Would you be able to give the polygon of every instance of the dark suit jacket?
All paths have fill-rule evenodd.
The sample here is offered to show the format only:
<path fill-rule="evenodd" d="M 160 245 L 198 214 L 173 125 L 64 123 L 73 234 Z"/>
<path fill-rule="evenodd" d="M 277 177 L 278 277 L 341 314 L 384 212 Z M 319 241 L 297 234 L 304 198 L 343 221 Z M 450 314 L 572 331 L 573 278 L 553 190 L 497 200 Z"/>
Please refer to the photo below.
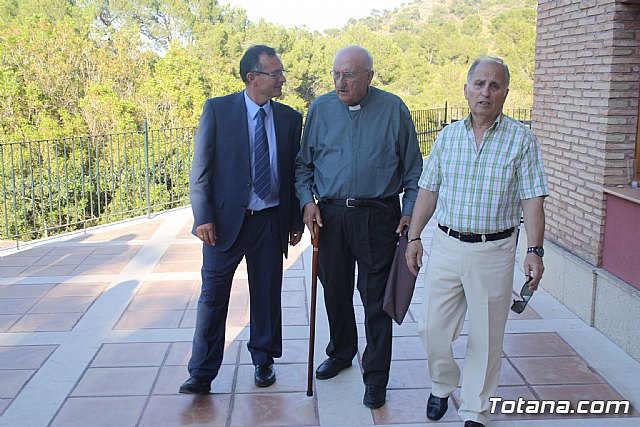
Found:
<path fill-rule="evenodd" d="M 236 239 L 243 222 L 249 199 L 252 182 L 249 135 L 246 108 L 243 91 L 221 97 L 208 99 L 205 103 L 195 141 L 194 155 L 190 177 L 190 197 L 194 219 L 193 231 L 194 235 L 197 226 L 208 223 L 215 223 L 217 238 L 216 247 L 223 251 L 229 249 Z M 280 241 L 283 253 L 287 256 L 288 244 L 288 235 L 290 231 L 302 231 L 304 227 L 298 201 L 294 191 L 295 158 L 299 150 L 302 125 L 302 115 L 290 107 L 270 100 L 273 110 L 274 124 L 276 136 L 279 185 L 279 201 Z"/>

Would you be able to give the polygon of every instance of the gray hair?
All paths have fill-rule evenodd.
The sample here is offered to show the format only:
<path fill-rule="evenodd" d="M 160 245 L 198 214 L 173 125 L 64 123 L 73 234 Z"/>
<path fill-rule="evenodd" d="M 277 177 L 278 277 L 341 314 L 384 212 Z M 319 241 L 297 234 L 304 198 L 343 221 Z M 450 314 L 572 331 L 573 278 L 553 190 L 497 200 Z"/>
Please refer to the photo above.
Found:
<path fill-rule="evenodd" d="M 510 83 L 510 73 L 508 67 L 504 61 L 500 58 L 486 55 L 481 55 L 473 62 L 467 74 L 467 84 L 470 85 L 473 74 L 478 65 L 483 62 L 493 62 L 498 64 L 502 66 L 504 71 L 506 87 L 508 88 Z"/>
<path fill-rule="evenodd" d="M 349 50 L 352 50 L 357 51 L 363 55 L 365 59 L 365 65 L 368 70 L 373 70 L 373 59 L 370 53 L 365 49 L 359 46 L 355 45 L 351 45 L 341 49 L 336 53 L 335 57 L 336 57 L 345 52 Z"/>

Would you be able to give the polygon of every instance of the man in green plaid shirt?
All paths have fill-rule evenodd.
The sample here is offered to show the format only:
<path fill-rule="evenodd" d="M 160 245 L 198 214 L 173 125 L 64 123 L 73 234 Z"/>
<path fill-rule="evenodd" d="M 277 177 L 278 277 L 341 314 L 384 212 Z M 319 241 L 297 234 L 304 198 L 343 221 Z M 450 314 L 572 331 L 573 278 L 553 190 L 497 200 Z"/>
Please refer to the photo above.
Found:
<path fill-rule="evenodd" d="M 459 384 L 460 371 L 454 359 L 450 344 L 458 338 L 468 310 L 469 324 L 459 414 L 465 422 L 465 427 L 482 426 L 489 421 L 490 397 L 494 396 L 498 385 L 504 332 L 511 301 L 518 225 L 522 214 L 529 247 L 524 263 L 524 272 L 530 278 L 529 290 L 536 291 L 544 269 L 542 259 L 545 222 L 543 204 L 548 189 L 539 146 L 529 127 L 501 113 L 509 88 L 509 69 L 500 58 L 480 57 L 469 68 L 464 91 L 471 113 L 468 117 L 443 129 L 424 165 L 409 232 L 409 244 L 406 255 L 409 268 L 415 275 L 422 265 L 423 249 L 420 243 L 420 234 L 433 214 L 438 222 L 425 275 L 425 300 L 420 330 L 427 352 L 432 391 L 427 402 L 427 418 L 439 420 L 447 412 L 449 396 Z"/>

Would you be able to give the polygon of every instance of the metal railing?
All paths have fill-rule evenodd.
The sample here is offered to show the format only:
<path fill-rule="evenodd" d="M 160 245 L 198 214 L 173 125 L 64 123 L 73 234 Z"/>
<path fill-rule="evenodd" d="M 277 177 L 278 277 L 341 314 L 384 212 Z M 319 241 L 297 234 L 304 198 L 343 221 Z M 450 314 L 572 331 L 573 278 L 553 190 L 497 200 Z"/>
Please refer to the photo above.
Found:
<path fill-rule="evenodd" d="M 197 127 L 149 130 L 145 123 L 142 131 L 31 141 L 0 143 L 0 240 L 14 240 L 17 247 L 21 241 L 37 239 L 119 220 L 132 218 L 189 204 L 188 177 L 193 151 L 193 141 Z M 439 131 L 449 123 L 464 118 L 468 113 L 468 108 L 452 108 L 446 107 L 411 112 L 416 128 L 422 154 L 426 156 L 431 149 Z M 510 110 L 505 113 L 530 125 L 531 121 L 531 110 Z"/>
<path fill-rule="evenodd" d="M 445 107 L 422 110 L 418 110 L 410 111 L 415 124 L 421 153 L 425 156 L 430 152 L 440 130 L 447 125 L 454 122 L 465 118 L 469 113 L 469 107 L 449 107 L 445 102 Z M 509 110 L 504 110 L 504 113 L 522 122 L 531 128 L 532 109 L 511 109 Z"/>
<path fill-rule="evenodd" d="M 30 240 L 133 217 L 144 215 L 188 204 L 188 181 L 195 127 L 149 130 L 146 126 L 142 131 L 7 143 L 0 143 L 0 205 L 3 213 L 0 217 L 0 239 L 15 239 L 18 246 L 20 240 Z"/>

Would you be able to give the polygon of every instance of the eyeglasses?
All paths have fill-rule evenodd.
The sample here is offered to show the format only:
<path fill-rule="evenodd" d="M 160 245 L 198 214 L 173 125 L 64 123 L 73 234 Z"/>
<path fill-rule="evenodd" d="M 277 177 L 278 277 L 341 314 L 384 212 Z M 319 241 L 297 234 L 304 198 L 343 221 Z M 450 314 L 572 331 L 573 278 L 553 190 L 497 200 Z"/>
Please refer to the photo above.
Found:
<path fill-rule="evenodd" d="M 251 71 L 251 73 L 265 75 L 275 78 L 279 78 L 281 76 L 285 76 L 285 78 L 288 71 L 286 70 L 277 70 L 279 71 L 270 72 L 270 73 L 259 71 Z"/>
<path fill-rule="evenodd" d="M 360 75 L 367 72 L 372 71 L 370 70 L 365 70 L 356 73 L 352 72 L 343 72 L 331 71 L 331 74 L 334 80 L 339 80 L 341 76 L 344 80 L 353 80 L 357 78 Z"/>
<path fill-rule="evenodd" d="M 529 284 L 532 279 L 530 275 L 524 284 L 520 291 L 520 296 L 523 300 L 513 300 L 512 307 L 511 305 L 511 310 L 518 314 L 522 313 L 526 307 L 533 293 L 529 288 Z"/>

